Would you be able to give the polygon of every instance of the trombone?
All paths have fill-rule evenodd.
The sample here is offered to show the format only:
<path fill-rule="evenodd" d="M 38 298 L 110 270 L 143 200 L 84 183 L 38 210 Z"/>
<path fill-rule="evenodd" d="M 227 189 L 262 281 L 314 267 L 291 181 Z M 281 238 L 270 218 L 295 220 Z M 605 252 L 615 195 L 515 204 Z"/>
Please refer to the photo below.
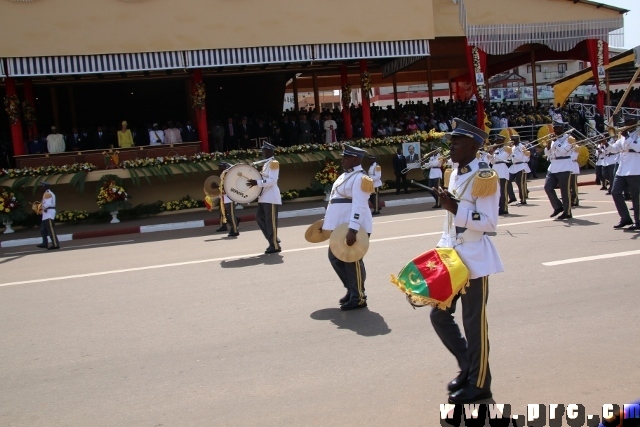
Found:
<path fill-rule="evenodd" d="M 565 135 L 566 134 L 571 133 L 576 130 L 572 126 L 570 129 L 566 131 L 559 135 L 557 135 L 554 133 L 549 133 L 549 134 L 523 145 L 525 149 L 529 149 L 533 148 L 537 146 L 542 146 L 542 145 L 547 143 L 549 139 L 555 138 L 559 138 Z"/>

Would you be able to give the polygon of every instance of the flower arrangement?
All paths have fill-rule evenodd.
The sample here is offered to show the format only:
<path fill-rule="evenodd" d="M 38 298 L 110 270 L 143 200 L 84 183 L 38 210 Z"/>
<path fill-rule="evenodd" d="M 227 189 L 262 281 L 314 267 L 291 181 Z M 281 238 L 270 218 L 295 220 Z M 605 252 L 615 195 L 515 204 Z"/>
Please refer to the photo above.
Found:
<path fill-rule="evenodd" d="M 196 111 L 201 110 L 205 108 L 206 94 L 205 85 L 203 82 L 199 82 L 194 86 L 194 91 L 191 97 L 192 102 L 192 106 Z"/>
<path fill-rule="evenodd" d="M 337 164 L 330 160 L 326 160 L 323 169 L 317 173 L 313 179 L 310 187 L 315 189 L 322 188 L 325 193 L 330 192 L 333 184 L 337 179 L 340 175 L 339 168 Z"/>
<path fill-rule="evenodd" d="M 4 177 L 11 179 L 26 177 L 31 177 L 48 176 L 58 174 L 65 174 L 81 172 L 89 172 L 97 169 L 97 167 L 90 163 L 76 163 L 74 164 L 59 166 L 44 166 L 33 168 L 29 167 L 25 168 L 11 169 L 0 169 L 0 177 Z"/>
<path fill-rule="evenodd" d="M 4 223 L 9 223 L 20 220 L 26 217 L 24 198 L 22 194 L 8 187 L 0 187 L 0 220 Z"/>
<path fill-rule="evenodd" d="M 25 122 L 29 124 L 33 124 L 36 123 L 36 119 L 35 108 L 32 103 L 28 100 L 24 100 L 22 104 L 22 111 Z"/>
<path fill-rule="evenodd" d="M 70 211 L 62 211 L 56 214 L 55 221 L 63 223 L 77 223 L 86 220 L 89 216 L 88 211 L 78 210 L 74 210 Z"/>
<path fill-rule="evenodd" d="M 472 50 L 472 55 L 474 70 L 475 76 L 476 74 L 476 79 L 477 95 L 479 99 L 484 99 L 485 95 L 485 87 L 484 80 L 480 81 L 477 77 L 479 74 L 483 74 L 482 68 L 481 68 L 479 51 L 477 47 L 473 45 Z"/>
<path fill-rule="evenodd" d="M 361 84 L 363 96 L 367 99 L 369 99 L 370 98 L 372 89 L 371 84 L 371 76 L 369 72 L 366 71 L 361 74 Z"/>
<path fill-rule="evenodd" d="M 131 206 L 128 202 L 129 196 L 123 186 L 120 178 L 114 175 L 104 175 L 99 182 L 99 186 L 97 188 L 97 203 L 101 210 L 107 212 L 111 212 L 130 208 Z"/>
<path fill-rule="evenodd" d="M 20 103 L 16 95 L 9 95 L 4 97 L 4 102 L 5 110 L 10 118 L 11 124 L 16 124 L 20 119 Z"/>
<path fill-rule="evenodd" d="M 203 202 L 192 199 L 189 195 L 188 195 L 178 200 L 162 203 L 161 208 L 162 211 L 176 211 L 180 210 L 198 208 L 203 206 Z"/>
<path fill-rule="evenodd" d="M 342 101 L 343 105 L 345 108 L 349 108 L 351 104 L 351 91 L 352 87 L 350 83 L 346 83 L 342 88 Z"/>
<path fill-rule="evenodd" d="M 291 190 L 283 192 L 282 191 L 281 196 L 282 200 L 291 200 L 299 198 L 299 192 L 296 190 Z"/>

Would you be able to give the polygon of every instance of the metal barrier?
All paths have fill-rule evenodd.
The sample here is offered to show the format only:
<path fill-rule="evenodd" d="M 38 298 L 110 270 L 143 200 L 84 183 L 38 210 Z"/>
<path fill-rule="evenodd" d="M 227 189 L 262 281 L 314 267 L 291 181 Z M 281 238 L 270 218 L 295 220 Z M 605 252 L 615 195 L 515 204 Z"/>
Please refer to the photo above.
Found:
<path fill-rule="evenodd" d="M 591 119 L 595 116 L 596 110 L 596 105 L 592 104 L 576 103 L 568 103 L 567 105 L 573 109 L 578 111 L 583 112 L 586 118 Z M 622 115 L 640 115 L 640 108 L 622 107 L 621 111 Z M 604 117 L 607 121 L 613 114 L 617 106 L 605 106 L 604 111 Z"/>

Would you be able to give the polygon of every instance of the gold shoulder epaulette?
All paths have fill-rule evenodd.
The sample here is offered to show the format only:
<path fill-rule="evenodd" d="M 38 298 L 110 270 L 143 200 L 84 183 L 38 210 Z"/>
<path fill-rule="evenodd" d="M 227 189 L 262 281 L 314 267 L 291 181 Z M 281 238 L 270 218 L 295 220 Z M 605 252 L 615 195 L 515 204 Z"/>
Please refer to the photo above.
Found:
<path fill-rule="evenodd" d="M 472 186 L 471 195 L 474 197 L 484 197 L 489 196 L 495 194 L 498 190 L 498 186 L 499 178 L 497 173 L 492 169 L 480 169 L 476 174 Z"/>
<path fill-rule="evenodd" d="M 504 150 L 504 151 L 508 152 L 506 153 L 512 154 L 512 147 L 506 147 L 505 145 Z"/>
<path fill-rule="evenodd" d="M 374 188 L 373 179 L 367 175 L 363 175 L 361 179 L 361 187 L 362 191 L 369 193 L 373 193 L 375 191 Z"/>
<path fill-rule="evenodd" d="M 377 165 L 375 169 L 376 172 L 381 172 L 381 166 Z"/>
<path fill-rule="evenodd" d="M 279 169 L 279 162 L 276 160 L 272 160 L 269 165 L 270 169 L 275 170 Z"/>

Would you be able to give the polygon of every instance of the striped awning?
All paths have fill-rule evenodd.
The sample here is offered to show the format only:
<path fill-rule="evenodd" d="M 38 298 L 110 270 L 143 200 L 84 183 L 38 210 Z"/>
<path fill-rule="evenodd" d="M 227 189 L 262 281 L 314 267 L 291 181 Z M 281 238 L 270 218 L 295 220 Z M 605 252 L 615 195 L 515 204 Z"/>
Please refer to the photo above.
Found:
<path fill-rule="evenodd" d="M 6 74 L 4 68 L 4 62 L 0 57 L 0 77 L 6 77 Z"/>
<path fill-rule="evenodd" d="M 393 60 L 388 63 L 383 65 L 383 78 L 386 78 L 404 69 L 426 57 L 427 56 L 418 56 L 414 57 L 404 57 Z"/>
<path fill-rule="evenodd" d="M 174 52 L 163 52 L 120 54 L 88 55 L 82 56 L 35 57 L 27 58 L 8 58 L 9 76 L 17 76 L 69 75 L 80 74 L 111 73 L 122 72 L 145 71 L 175 69 L 185 68 L 185 64 L 183 52 L 178 51 Z"/>
<path fill-rule="evenodd" d="M 429 45 L 428 40 L 408 40 L 406 41 L 372 42 L 344 43 L 334 44 L 323 44 L 311 46 L 313 60 L 336 60 L 359 59 L 382 58 L 405 57 L 425 56 L 429 54 Z"/>
<path fill-rule="evenodd" d="M 187 62 L 187 68 L 215 67 L 222 66 L 247 65 L 277 63 L 302 62 L 311 61 L 309 45 L 294 45 L 292 46 L 282 46 L 260 47 L 217 49 L 190 51 L 186 52 Z"/>

